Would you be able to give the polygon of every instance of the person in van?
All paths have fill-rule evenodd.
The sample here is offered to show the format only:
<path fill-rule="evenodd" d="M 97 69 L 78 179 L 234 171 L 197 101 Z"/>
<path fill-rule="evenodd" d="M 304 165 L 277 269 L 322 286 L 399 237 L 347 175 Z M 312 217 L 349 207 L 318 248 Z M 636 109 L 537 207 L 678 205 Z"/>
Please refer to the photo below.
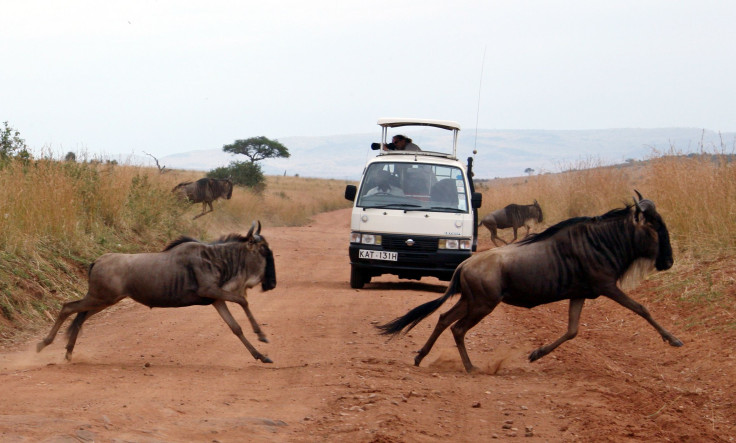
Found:
<path fill-rule="evenodd" d="M 389 171 L 385 170 L 379 170 L 375 178 L 375 182 L 376 186 L 368 190 L 365 195 L 372 195 L 381 193 L 383 194 L 400 195 L 404 195 L 403 190 L 398 186 L 392 185 L 393 177 Z"/>
<path fill-rule="evenodd" d="M 392 142 L 388 147 L 389 150 L 406 151 L 422 151 L 417 145 L 413 143 L 412 139 L 401 134 L 393 135 Z M 393 148 L 390 146 L 393 145 Z"/>

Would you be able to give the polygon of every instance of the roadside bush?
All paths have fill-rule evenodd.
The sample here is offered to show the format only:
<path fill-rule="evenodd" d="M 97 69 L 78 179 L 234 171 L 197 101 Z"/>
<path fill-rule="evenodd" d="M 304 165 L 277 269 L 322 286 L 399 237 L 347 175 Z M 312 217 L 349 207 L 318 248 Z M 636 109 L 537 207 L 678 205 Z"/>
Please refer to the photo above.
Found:
<path fill-rule="evenodd" d="M 265 177 L 259 164 L 251 162 L 241 162 L 233 161 L 226 167 L 217 168 L 211 171 L 207 175 L 208 177 L 221 179 L 228 178 L 232 180 L 234 184 L 249 187 L 261 193 L 265 188 Z"/>

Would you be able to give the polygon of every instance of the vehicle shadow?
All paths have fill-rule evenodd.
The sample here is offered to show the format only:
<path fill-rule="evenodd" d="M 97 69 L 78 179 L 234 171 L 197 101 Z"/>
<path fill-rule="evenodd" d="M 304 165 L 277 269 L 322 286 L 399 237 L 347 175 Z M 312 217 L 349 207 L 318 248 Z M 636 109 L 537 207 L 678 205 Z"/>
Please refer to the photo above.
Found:
<path fill-rule="evenodd" d="M 447 289 L 447 285 L 443 284 L 415 281 L 402 281 L 400 282 L 374 282 L 368 283 L 361 290 L 367 291 L 376 290 L 405 290 L 427 292 L 444 293 Z"/>

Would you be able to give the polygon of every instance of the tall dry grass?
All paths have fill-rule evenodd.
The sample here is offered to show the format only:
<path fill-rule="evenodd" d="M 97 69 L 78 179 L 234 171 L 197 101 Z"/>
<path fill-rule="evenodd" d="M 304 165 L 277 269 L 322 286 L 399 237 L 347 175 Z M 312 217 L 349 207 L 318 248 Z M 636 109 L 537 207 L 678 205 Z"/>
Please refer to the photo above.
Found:
<path fill-rule="evenodd" d="M 696 257 L 708 257 L 733 253 L 736 249 L 736 159 L 733 155 L 703 153 L 700 155 L 687 157 L 667 155 L 650 160 L 649 173 L 646 177 L 646 183 L 659 207 L 666 217 L 667 224 L 680 251 Z"/>
<path fill-rule="evenodd" d="M 38 242 L 47 240 L 72 248 L 83 250 L 90 243 L 104 243 L 106 238 L 136 237 L 145 242 L 170 235 L 180 225 L 178 204 L 162 185 L 161 176 L 154 169 L 108 164 L 65 162 L 44 159 L 32 162 L 13 161 L 0 171 L 0 249 L 6 252 L 23 254 L 34 250 Z"/>

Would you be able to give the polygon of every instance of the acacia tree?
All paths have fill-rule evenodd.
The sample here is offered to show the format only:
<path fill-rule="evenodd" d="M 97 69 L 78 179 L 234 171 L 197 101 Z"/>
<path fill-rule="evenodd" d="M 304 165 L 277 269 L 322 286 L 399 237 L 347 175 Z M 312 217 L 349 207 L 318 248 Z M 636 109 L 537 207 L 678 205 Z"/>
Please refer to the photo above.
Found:
<path fill-rule="evenodd" d="M 265 180 L 261 167 L 257 162 L 267 158 L 289 158 L 290 154 L 287 148 L 282 144 L 276 140 L 271 140 L 264 136 L 254 137 L 243 140 L 237 140 L 232 144 L 223 146 L 223 151 L 235 154 L 239 154 L 247 156 L 250 161 L 244 162 L 232 161 L 229 166 L 222 168 L 218 168 L 208 173 L 208 177 L 219 178 L 230 178 L 234 183 L 250 187 L 259 191 L 263 191 Z"/>
<path fill-rule="evenodd" d="M 278 157 L 287 158 L 291 156 L 287 148 L 277 140 L 271 140 L 264 136 L 250 138 L 243 140 L 237 140 L 232 144 L 223 146 L 223 151 L 235 154 L 240 154 L 244 155 L 250 159 L 250 163 L 254 163 L 267 158 L 276 158 Z"/>

